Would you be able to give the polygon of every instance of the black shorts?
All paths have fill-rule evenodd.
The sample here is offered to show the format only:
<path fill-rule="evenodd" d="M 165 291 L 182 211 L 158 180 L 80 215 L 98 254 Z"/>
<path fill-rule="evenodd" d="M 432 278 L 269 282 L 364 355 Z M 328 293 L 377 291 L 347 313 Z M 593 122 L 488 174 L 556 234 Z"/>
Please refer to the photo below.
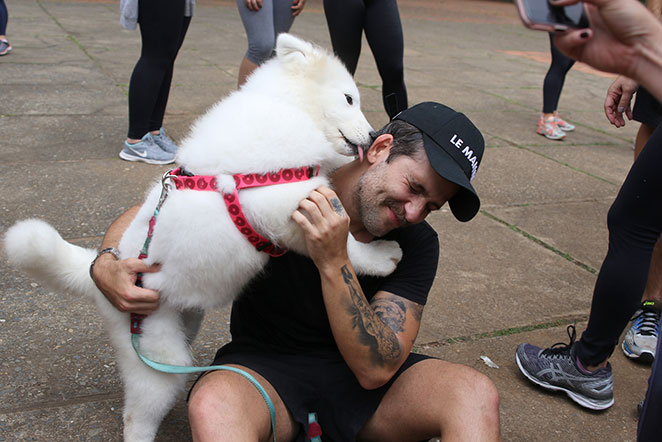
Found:
<path fill-rule="evenodd" d="M 281 354 L 260 352 L 234 343 L 230 343 L 218 350 L 212 365 L 237 364 L 254 370 L 266 379 L 276 390 L 292 415 L 295 422 L 302 425 L 295 442 L 305 442 L 307 436 L 308 416 L 309 412 L 316 412 L 322 431 L 322 439 L 326 442 L 333 441 L 338 442 L 355 441 L 357 434 L 374 413 L 386 392 L 398 376 L 414 364 L 432 357 L 424 355 L 412 353 L 388 383 L 376 390 L 366 390 L 361 387 L 353 374 L 338 352 L 331 351 L 306 354 Z"/>
<path fill-rule="evenodd" d="M 655 129 L 662 120 L 662 104 L 643 87 L 639 87 L 636 95 L 636 99 L 633 111 L 633 119 L 646 125 L 653 129 Z"/>

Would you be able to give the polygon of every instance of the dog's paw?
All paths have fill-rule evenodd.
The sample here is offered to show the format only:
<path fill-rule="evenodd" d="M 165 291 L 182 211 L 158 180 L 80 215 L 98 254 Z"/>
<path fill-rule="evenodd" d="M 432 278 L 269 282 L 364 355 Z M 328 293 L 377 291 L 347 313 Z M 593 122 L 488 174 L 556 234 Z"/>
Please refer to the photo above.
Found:
<path fill-rule="evenodd" d="M 363 243 L 352 241 L 348 242 L 348 253 L 353 266 L 357 274 L 377 276 L 386 276 L 392 273 L 402 258 L 402 251 L 398 243 L 394 241 L 378 240 L 368 243 Z"/>

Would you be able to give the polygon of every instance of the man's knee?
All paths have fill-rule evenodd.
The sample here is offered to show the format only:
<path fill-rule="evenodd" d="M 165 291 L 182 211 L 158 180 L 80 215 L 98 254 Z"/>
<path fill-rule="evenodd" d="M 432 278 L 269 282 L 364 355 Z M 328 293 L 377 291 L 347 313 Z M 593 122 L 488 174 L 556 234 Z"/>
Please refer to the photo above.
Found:
<path fill-rule="evenodd" d="M 216 411 L 218 406 L 222 406 L 223 404 L 219 403 L 218 388 L 216 384 L 205 383 L 203 378 L 197 383 L 192 391 L 188 401 L 188 409 L 189 417 L 192 422 L 203 422 L 208 420 Z"/>
<path fill-rule="evenodd" d="M 269 440 L 272 434 L 270 411 L 261 394 L 246 378 L 237 374 L 224 371 L 215 371 L 202 377 L 193 388 L 188 402 L 189 418 L 194 441 L 215 440 L 240 441 L 249 440 Z M 250 373 L 262 386 L 267 392 L 275 408 L 277 419 L 276 431 L 278 440 L 291 440 L 298 430 L 287 408 L 271 385 L 257 373 L 243 367 L 241 368 Z"/>
<path fill-rule="evenodd" d="M 241 419 L 244 411 L 250 404 L 246 403 L 246 396 L 235 380 L 228 376 L 218 376 L 218 373 L 214 373 L 216 376 L 205 375 L 195 386 L 188 401 L 188 412 L 192 427 L 204 426 L 212 422 L 218 422 L 222 419 L 228 424 Z"/>
<path fill-rule="evenodd" d="M 462 366 L 455 385 L 458 389 L 457 394 L 469 402 L 475 405 L 481 404 L 481 408 L 489 409 L 493 411 L 498 410 L 499 404 L 499 395 L 496 387 L 494 383 L 489 377 L 470 367 Z"/>
<path fill-rule="evenodd" d="M 488 413 L 498 415 L 499 405 L 499 400 L 500 402 L 498 391 L 493 381 L 485 375 L 481 373 L 477 373 L 473 380 L 472 384 L 475 390 L 472 395 L 483 405 L 483 409 Z"/>
<path fill-rule="evenodd" d="M 192 436 L 196 441 L 205 440 L 205 435 L 211 431 L 207 428 L 209 422 L 213 422 L 214 418 L 213 414 L 215 409 L 212 396 L 208 390 L 200 387 L 200 382 L 197 383 L 191 393 L 188 400 L 188 413 Z"/>
<path fill-rule="evenodd" d="M 437 436 L 442 433 L 461 440 L 499 440 L 499 396 L 495 385 L 490 378 L 470 367 L 434 359 L 428 359 L 413 366 L 402 374 L 387 393 L 374 416 L 369 420 L 360 434 L 362 440 L 402 440 L 413 437 L 422 439 Z"/>

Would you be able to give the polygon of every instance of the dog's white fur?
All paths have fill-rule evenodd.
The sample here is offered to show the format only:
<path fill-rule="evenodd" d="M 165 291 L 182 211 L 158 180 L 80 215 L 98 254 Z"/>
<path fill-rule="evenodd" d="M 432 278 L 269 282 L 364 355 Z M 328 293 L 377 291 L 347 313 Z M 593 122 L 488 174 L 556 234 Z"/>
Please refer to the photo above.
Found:
<path fill-rule="evenodd" d="M 319 185 L 328 185 L 327 174 L 347 160 L 341 155 L 351 155 L 370 144 L 370 126 L 360 110 L 359 93 L 350 75 L 338 59 L 321 49 L 288 34 L 281 34 L 277 41 L 277 56 L 256 70 L 243 87 L 216 104 L 194 124 L 178 155 L 178 163 L 196 175 L 217 175 L 220 191 L 234 191 L 233 173 L 264 173 L 292 167 L 321 165 L 321 175 L 303 182 L 241 190 L 239 194 L 244 213 L 253 227 L 276 244 L 302 254 L 307 254 L 301 230 L 290 218 L 300 201 Z M 143 286 L 159 290 L 161 302 L 158 310 L 144 319 L 140 344 L 143 354 L 153 360 L 176 365 L 192 365 L 189 343 L 195 336 L 202 316 L 195 311 L 229 304 L 266 263 L 269 256 L 255 250 L 232 223 L 220 193 L 188 190 L 171 190 L 160 211 L 149 248 L 148 264 L 157 262 L 162 265 L 161 272 L 144 274 Z M 98 290 L 87 272 L 96 251 L 69 244 L 46 222 L 33 219 L 18 222 L 5 234 L 5 247 L 10 263 L 56 290 L 90 296 L 95 299 L 116 352 L 124 386 L 124 439 L 131 442 L 153 440 L 159 424 L 185 385 L 185 375 L 164 374 L 151 369 L 139 360 L 130 343 L 129 314 L 116 310 Z M 397 243 L 382 241 L 363 244 L 349 236 L 348 253 L 357 273 L 385 275 L 393 271 L 401 256 Z M 119 247 L 122 258 L 137 257 L 147 234 L 148 224 L 162 189 L 160 181 L 150 191 L 143 206 L 121 239 Z"/>

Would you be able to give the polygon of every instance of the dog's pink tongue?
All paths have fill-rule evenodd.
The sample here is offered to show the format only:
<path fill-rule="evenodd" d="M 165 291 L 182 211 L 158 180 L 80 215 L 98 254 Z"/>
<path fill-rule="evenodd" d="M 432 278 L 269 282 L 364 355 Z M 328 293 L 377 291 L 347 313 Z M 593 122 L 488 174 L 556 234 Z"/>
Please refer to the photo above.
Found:
<path fill-rule="evenodd" d="M 358 148 L 358 154 L 360 162 L 364 161 L 363 160 L 363 156 L 364 154 L 363 149 L 360 145 Z"/>

